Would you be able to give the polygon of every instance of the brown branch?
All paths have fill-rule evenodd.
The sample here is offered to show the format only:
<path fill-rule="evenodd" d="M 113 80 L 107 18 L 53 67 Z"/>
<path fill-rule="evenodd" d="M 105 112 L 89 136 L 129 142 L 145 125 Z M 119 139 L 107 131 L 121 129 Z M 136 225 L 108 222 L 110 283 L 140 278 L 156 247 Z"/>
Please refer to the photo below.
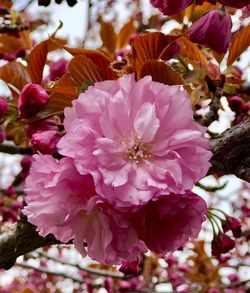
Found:
<path fill-rule="evenodd" d="M 110 277 L 114 279 L 128 279 L 124 274 L 116 272 L 113 272 L 105 270 L 97 269 L 89 267 L 84 267 L 80 265 L 75 263 L 75 264 L 64 261 L 48 255 L 43 253 L 39 253 L 40 255 L 41 256 L 48 259 L 61 264 L 63 265 L 72 266 L 78 269 L 94 275 L 106 277 Z"/>
<path fill-rule="evenodd" d="M 61 277 L 70 279 L 75 282 L 77 282 L 81 284 L 85 284 L 85 281 L 83 279 L 67 274 L 63 272 L 53 271 L 51 271 L 47 269 L 30 265 L 28 263 L 24 262 L 17 262 L 16 265 L 23 268 L 28 269 L 30 269 L 38 271 L 38 272 L 48 274 L 48 275 L 61 276 Z"/>
<path fill-rule="evenodd" d="M 32 150 L 31 147 L 23 148 L 19 148 L 13 145 L 4 144 L 0 144 L 0 153 L 4 153 L 13 155 L 18 154 L 24 155 L 27 154 L 32 154 Z"/>
<path fill-rule="evenodd" d="M 223 133 L 216 138 L 212 139 L 210 144 L 213 155 L 211 160 L 212 166 L 209 171 L 209 174 L 214 174 L 220 172 L 224 174 L 233 174 L 242 179 L 250 183 L 250 118 L 240 124 L 233 127 Z"/>
<path fill-rule="evenodd" d="M 7 269 L 11 268 L 15 263 L 17 257 L 41 247 L 53 244 L 60 244 L 60 242 L 55 239 L 53 235 L 49 235 L 44 238 L 39 236 L 37 232 L 35 227 L 27 222 L 26 217 L 22 216 L 16 227 L 13 231 L 7 232 L 0 235 L 0 268 Z"/>

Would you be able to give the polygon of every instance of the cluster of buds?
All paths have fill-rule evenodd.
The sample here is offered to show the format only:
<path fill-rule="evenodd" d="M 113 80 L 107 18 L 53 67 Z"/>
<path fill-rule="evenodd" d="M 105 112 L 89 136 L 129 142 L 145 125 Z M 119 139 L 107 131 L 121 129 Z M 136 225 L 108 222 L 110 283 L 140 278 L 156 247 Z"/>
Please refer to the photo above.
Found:
<path fill-rule="evenodd" d="M 165 260 L 168 265 L 167 269 L 166 269 L 168 281 L 170 282 L 174 290 L 174 292 L 178 292 L 187 293 L 191 292 L 193 290 L 188 286 L 185 284 L 188 282 L 186 282 L 188 275 L 189 270 L 189 266 L 186 264 L 181 265 L 176 257 L 172 255 L 165 256 Z"/>
<path fill-rule="evenodd" d="M 216 257 L 216 258 L 220 260 L 222 254 L 228 253 L 230 251 L 235 247 L 235 240 L 236 238 L 240 238 L 242 235 L 241 223 L 240 222 L 237 218 L 229 216 L 222 211 L 212 208 L 211 207 L 208 213 L 208 218 L 210 221 L 213 227 L 214 237 L 212 243 L 212 255 Z M 215 232 L 214 223 L 219 227 L 219 226 L 216 219 L 219 219 L 221 223 L 222 230 L 221 232 L 220 228 L 218 233 Z M 213 213 L 214 210 L 219 211 L 224 215 L 225 219 L 220 218 L 219 216 Z M 230 230 L 233 236 L 229 236 L 225 233 L 229 232 Z"/>
<path fill-rule="evenodd" d="M 235 116 L 234 125 L 236 125 L 246 120 L 249 116 L 250 106 L 239 96 L 233 96 L 228 99 L 229 108 L 230 107 L 232 111 L 234 111 L 236 115 Z"/>

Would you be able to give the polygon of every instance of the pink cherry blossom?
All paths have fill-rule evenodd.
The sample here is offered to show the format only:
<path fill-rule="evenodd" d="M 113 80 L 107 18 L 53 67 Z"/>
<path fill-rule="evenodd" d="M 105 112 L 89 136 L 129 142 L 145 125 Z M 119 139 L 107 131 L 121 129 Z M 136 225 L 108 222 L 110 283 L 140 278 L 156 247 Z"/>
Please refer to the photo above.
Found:
<path fill-rule="evenodd" d="M 135 216 L 134 220 L 136 224 L 139 236 L 146 244 L 149 249 L 158 253 L 164 253 L 176 250 L 186 243 L 189 239 L 196 238 L 200 232 L 203 221 L 205 221 L 205 215 L 207 211 L 207 207 L 205 201 L 197 195 L 190 191 L 183 195 L 177 194 L 170 194 L 161 199 L 156 201 L 152 201 L 143 207 L 138 212 Z"/>
<path fill-rule="evenodd" d="M 153 81 L 149 75 L 136 82 L 133 75 L 125 75 L 121 79 L 99 82 L 90 87 L 73 102 L 73 108 L 65 108 L 65 116 L 64 125 L 67 133 L 58 143 L 59 152 L 63 155 L 73 158 L 77 169 L 82 174 L 91 174 L 94 179 L 97 192 L 112 204 L 121 209 L 140 206 L 153 199 L 169 193 L 183 193 L 187 190 L 192 188 L 195 182 L 205 176 L 210 166 L 209 160 L 211 156 L 208 140 L 204 138 L 205 130 L 192 119 L 193 113 L 189 96 L 180 86 L 169 86 Z"/>
<path fill-rule="evenodd" d="M 46 237 L 50 232 L 59 240 L 66 243 L 72 240 L 77 250 L 84 256 L 87 254 L 94 259 L 100 262 L 108 264 L 121 264 L 123 260 L 131 262 L 137 260 L 138 256 L 142 252 L 146 252 L 146 247 L 143 242 L 139 240 L 136 231 L 125 217 L 103 202 L 96 194 L 93 180 L 91 175 L 80 175 L 74 166 L 71 158 L 64 158 L 58 161 L 49 155 L 35 155 L 30 172 L 25 184 L 26 200 L 27 205 L 22 212 L 28 217 L 29 222 L 37 226 L 37 230 L 41 236 Z M 86 250 L 84 246 L 85 242 L 88 245 Z"/>

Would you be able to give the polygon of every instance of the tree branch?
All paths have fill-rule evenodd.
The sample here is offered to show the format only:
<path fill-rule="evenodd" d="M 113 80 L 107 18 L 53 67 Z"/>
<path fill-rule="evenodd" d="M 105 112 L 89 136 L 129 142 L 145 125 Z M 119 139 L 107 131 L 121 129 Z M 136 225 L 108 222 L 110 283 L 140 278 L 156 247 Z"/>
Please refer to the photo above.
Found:
<path fill-rule="evenodd" d="M 29 223 L 27 221 L 26 217 L 22 216 L 18 223 L 16 227 L 13 231 L 7 232 L 0 235 L 0 268 L 7 269 L 11 268 L 15 263 L 17 257 L 41 247 L 53 244 L 60 244 L 60 242 L 55 239 L 53 235 L 49 235 L 44 238 L 39 236 L 37 232 L 35 227 Z"/>
<path fill-rule="evenodd" d="M 210 144 L 213 155 L 211 160 L 212 166 L 209 171 L 209 174 L 214 174 L 220 172 L 224 174 L 233 174 L 242 179 L 250 183 L 250 118 L 240 124 L 233 127 L 229 129 L 217 137 L 211 140 Z"/>
<path fill-rule="evenodd" d="M 26 154 L 32 154 L 32 151 L 31 147 L 23 148 L 19 148 L 13 145 L 4 144 L 0 144 L 0 151 L 1 153 L 14 154 L 14 155 L 17 154 L 25 155 Z"/>
<path fill-rule="evenodd" d="M 209 171 L 209 174 L 214 174 L 220 172 L 227 174 L 234 174 L 238 177 L 249 182 L 250 182 L 250 118 L 242 123 L 229 129 L 216 138 L 211 139 L 211 151 L 213 152 L 213 156 L 211 160 L 212 166 Z M 43 246 L 55 244 L 61 244 L 51 235 L 44 238 L 40 237 L 36 231 L 34 226 L 28 223 L 25 217 L 21 217 L 21 219 L 18 223 L 16 229 L 10 232 L 0 235 L 0 268 L 8 269 L 15 264 L 15 260 L 19 256 L 32 251 Z M 4 147 L 0 145 L 0 150 Z M 12 151 L 12 146 L 9 147 Z"/>

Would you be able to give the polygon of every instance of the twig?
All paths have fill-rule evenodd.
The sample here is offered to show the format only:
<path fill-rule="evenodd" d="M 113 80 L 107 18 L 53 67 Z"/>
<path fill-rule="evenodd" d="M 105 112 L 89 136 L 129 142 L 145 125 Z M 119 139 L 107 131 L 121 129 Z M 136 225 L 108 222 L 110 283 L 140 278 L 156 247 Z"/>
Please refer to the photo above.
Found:
<path fill-rule="evenodd" d="M 17 262 L 16 265 L 23 268 L 36 270 L 37 271 L 41 273 L 46 273 L 46 274 L 59 276 L 70 279 L 81 284 L 85 284 L 84 280 L 80 279 L 82 278 L 75 277 L 71 275 L 61 272 L 56 271 L 52 271 L 42 268 L 30 265 L 28 263 L 24 262 Z"/>
<path fill-rule="evenodd" d="M 116 279 L 126 279 L 126 276 L 123 274 L 119 273 L 111 272 L 104 270 L 95 269 L 93 268 L 80 266 L 79 264 L 74 264 L 66 262 L 50 256 L 41 252 L 39 254 L 43 257 L 52 260 L 61 264 L 66 265 L 72 266 L 84 271 L 90 274 L 92 274 L 105 277 L 110 277 Z"/>
<path fill-rule="evenodd" d="M 12 155 L 19 154 L 23 155 L 28 154 L 32 154 L 32 149 L 30 147 L 24 148 L 19 148 L 15 146 L 6 144 L 0 144 L 0 151 L 1 153 L 14 154 Z"/>

